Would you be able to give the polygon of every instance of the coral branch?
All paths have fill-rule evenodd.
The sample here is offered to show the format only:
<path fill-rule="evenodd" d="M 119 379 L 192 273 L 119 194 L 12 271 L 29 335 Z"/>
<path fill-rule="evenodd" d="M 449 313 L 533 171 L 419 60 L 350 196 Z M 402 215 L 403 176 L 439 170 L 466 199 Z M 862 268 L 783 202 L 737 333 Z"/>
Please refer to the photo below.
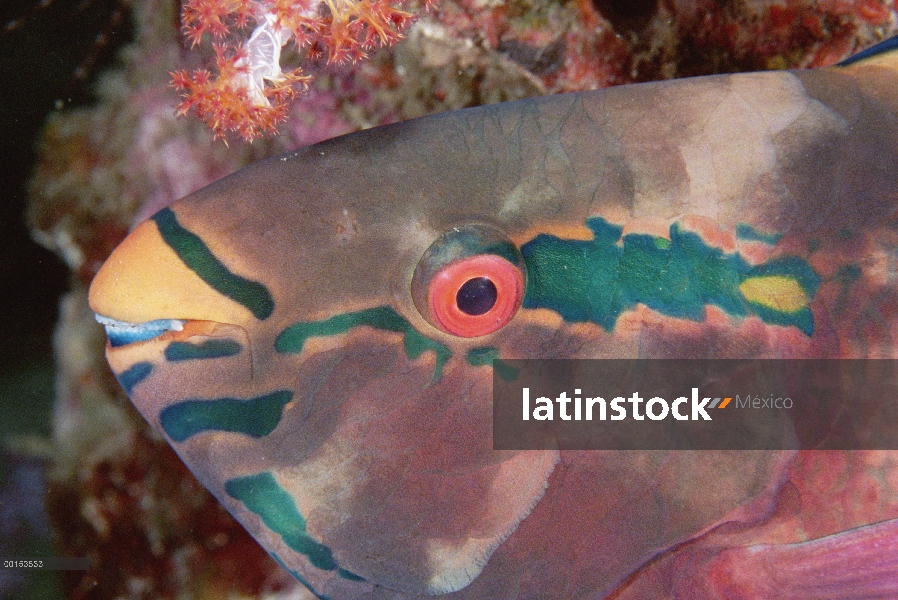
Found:
<path fill-rule="evenodd" d="M 235 132 L 248 142 L 264 134 L 272 134 L 287 117 L 289 105 L 307 87 L 310 77 L 297 68 L 284 72 L 280 64 L 281 50 L 289 42 L 308 56 L 326 52 L 329 63 L 356 62 L 365 58 L 372 49 L 397 43 L 416 16 L 401 9 L 409 0 L 277 0 L 187 0 L 183 6 L 182 21 L 186 38 L 196 47 L 208 33 L 215 47 L 217 74 L 203 69 L 172 72 L 172 83 L 183 95 L 177 112 L 182 115 L 192 110 L 211 127 L 217 138 L 225 138 L 228 132 Z M 245 42 L 240 38 L 253 28 Z M 428 9 L 434 2 L 427 0 Z"/>

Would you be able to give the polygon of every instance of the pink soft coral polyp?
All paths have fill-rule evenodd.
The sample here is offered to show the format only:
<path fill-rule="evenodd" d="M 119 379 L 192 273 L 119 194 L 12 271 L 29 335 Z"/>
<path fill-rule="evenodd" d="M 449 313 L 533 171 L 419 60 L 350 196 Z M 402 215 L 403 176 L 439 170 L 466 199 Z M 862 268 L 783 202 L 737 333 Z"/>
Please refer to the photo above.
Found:
<path fill-rule="evenodd" d="M 284 0 L 269 2 L 257 0 L 188 0 L 183 6 L 182 19 L 185 34 L 193 46 L 200 44 L 207 35 L 212 39 L 216 53 L 216 73 L 204 69 L 172 72 L 172 85 L 183 94 L 177 111 L 182 115 L 192 110 L 209 125 L 217 138 L 224 138 L 228 132 L 234 132 L 248 142 L 262 135 L 277 133 L 277 127 L 287 118 L 290 103 L 307 88 L 310 78 L 299 67 L 282 71 L 280 63 L 281 49 L 291 42 L 302 55 L 316 55 L 326 52 L 330 63 L 355 62 L 364 59 L 372 49 L 397 43 L 415 16 L 401 9 L 409 0 Z"/>

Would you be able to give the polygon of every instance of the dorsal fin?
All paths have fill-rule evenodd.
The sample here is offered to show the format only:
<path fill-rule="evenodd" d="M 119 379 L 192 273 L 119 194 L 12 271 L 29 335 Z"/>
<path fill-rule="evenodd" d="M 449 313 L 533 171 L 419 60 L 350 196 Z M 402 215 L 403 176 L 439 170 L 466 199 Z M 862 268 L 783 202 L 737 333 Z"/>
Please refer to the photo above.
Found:
<path fill-rule="evenodd" d="M 862 61 L 873 63 L 881 63 L 885 65 L 898 67 L 898 35 L 860 52 L 840 62 L 837 66 L 848 66 Z"/>

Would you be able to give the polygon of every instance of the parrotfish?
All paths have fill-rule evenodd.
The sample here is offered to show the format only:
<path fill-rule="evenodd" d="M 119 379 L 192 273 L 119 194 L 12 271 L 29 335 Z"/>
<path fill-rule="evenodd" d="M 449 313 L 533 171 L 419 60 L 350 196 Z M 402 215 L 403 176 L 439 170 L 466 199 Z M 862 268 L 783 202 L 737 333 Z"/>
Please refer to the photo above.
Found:
<path fill-rule="evenodd" d="M 179 201 L 134 228 L 93 280 L 89 302 L 108 332 L 107 361 L 140 413 L 161 432 L 199 479 L 279 563 L 321 599 L 397 599 L 443 595 L 457 599 L 617 598 L 898 598 L 898 451 L 630 451 L 494 450 L 491 427 L 492 378 L 506 360 L 525 358 L 897 358 L 898 352 L 898 45 L 893 39 L 841 65 L 816 70 L 725 75 L 626 86 L 464 109 L 347 135 L 254 164 Z"/>

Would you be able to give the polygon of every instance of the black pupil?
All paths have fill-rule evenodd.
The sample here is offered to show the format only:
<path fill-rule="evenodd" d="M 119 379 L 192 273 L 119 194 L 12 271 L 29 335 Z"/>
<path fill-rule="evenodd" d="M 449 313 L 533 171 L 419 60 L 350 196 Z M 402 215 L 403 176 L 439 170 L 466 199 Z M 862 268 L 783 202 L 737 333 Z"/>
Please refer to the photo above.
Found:
<path fill-rule="evenodd" d="M 488 312 L 495 305 L 497 298 L 497 290 L 495 284 L 489 279 L 485 277 L 473 278 L 464 283 L 458 291 L 456 297 L 457 306 L 463 312 L 472 316 L 477 316 Z"/>

